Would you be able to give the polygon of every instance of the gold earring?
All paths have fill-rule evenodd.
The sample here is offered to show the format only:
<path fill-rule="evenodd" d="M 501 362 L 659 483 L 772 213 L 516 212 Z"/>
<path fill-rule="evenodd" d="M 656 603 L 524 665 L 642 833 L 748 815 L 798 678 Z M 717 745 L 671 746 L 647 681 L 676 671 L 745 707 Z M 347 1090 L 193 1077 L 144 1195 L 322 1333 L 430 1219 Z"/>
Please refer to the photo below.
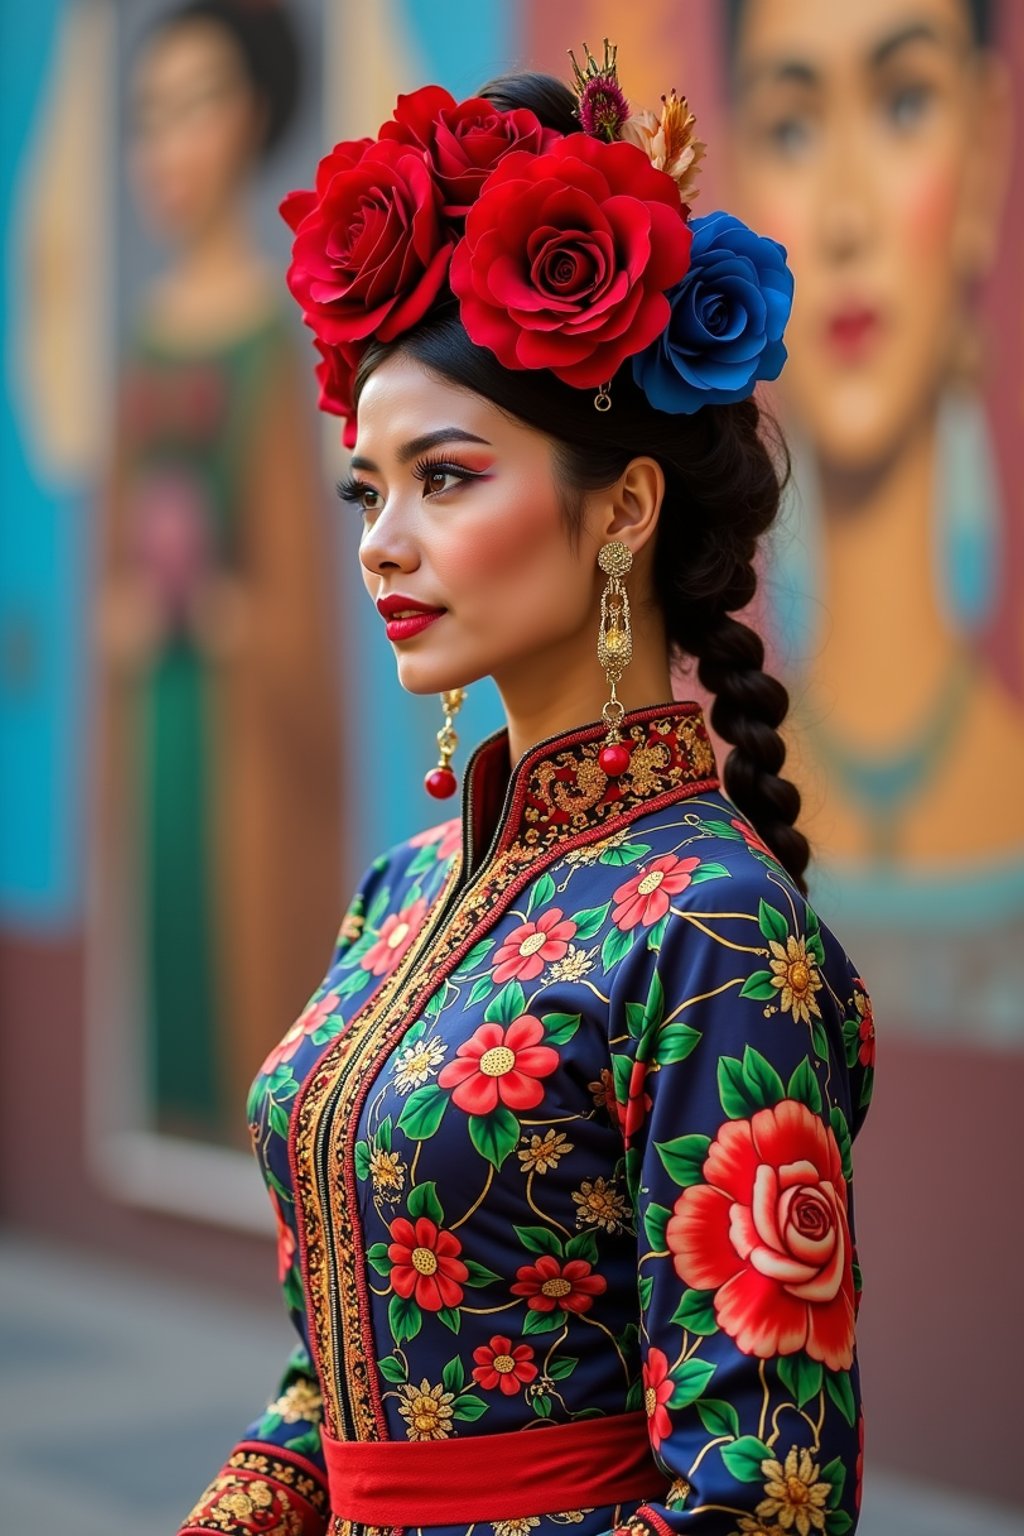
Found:
<path fill-rule="evenodd" d="M 458 737 L 453 724 L 453 718 L 465 701 L 467 689 L 457 688 L 440 694 L 445 717 L 443 727 L 436 733 L 440 756 L 438 765 L 425 776 L 424 787 L 431 796 L 441 799 L 448 798 L 456 792 L 457 779 L 450 765 L 452 756 L 458 744 Z"/>
<path fill-rule="evenodd" d="M 629 766 L 631 753 L 619 730 L 626 710 L 616 694 L 616 686 L 632 657 L 632 636 L 628 596 L 622 578 L 630 571 L 633 556 L 628 546 L 618 540 L 612 540 L 600 549 L 598 563 L 608 580 L 601 598 L 601 617 L 598 641 L 598 658 L 606 674 L 610 695 L 602 710 L 602 717 L 609 730 L 598 756 L 599 765 L 609 778 L 619 778 Z"/>

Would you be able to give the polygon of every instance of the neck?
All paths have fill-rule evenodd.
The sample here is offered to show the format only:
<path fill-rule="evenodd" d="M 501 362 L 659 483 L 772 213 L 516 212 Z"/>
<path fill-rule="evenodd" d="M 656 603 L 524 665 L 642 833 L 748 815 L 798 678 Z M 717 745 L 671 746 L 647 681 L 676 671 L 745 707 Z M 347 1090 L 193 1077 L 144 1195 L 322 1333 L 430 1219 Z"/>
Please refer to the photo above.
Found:
<path fill-rule="evenodd" d="M 601 719 L 603 706 L 609 697 L 609 687 L 597 658 L 595 622 L 593 636 L 581 641 L 578 636 L 518 663 L 516 667 L 495 678 L 507 719 L 510 757 L 513 764 L 540 741 Z M 667 639 L 660 613 L 638 618 L 636 607 L 633 612 L 634 656 L 616 689 L 626 711 L 664 703 L 673 698 Z"/>
<path fill-rule="evenodd" d="M 244 197 L 240 193 L 225 204 L 215 217 L 181 249 L 177 266 L 179 280 L 186 284 L 207 285 L 228 277 L 237 280 L 239 273 L 248 273 L 254 265 L 254 248 L 246 214 Z"/>

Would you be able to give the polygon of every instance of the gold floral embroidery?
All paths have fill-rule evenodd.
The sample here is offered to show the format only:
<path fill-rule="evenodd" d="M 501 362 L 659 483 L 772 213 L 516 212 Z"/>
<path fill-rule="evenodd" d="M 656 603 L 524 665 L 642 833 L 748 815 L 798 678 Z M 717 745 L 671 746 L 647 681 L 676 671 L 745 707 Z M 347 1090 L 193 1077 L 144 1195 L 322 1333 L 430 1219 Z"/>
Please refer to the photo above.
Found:
<path fill-rule="evenodd" d="M 805 939 L 789 934 L 785 947 L 776 940 L 769 940 L 771 953 L 770 968 L 774 973 L 771 984 L 780 990 L 780 1006 L 783 1011 L 791 1011 L 795 1021 L 810 1023 L 812 1013 L 820 1017 L 820 1008 L 814 995 L 824 984 L 814 960 L 808 953 Z"/>
<path fill-rule="evenodd" d="M 615 1233 L 622 1230 L 627 1212 L 625 1200 L 622 1193 L 602 1176 L 592 1181 L 584 1180 L 579 1190 L 572 1193 L 572 1200 L 577 1206 L 577 1226 L 599 1226 L 609 1233 Z"/>
<path fill-rule="evenodd" d="M 495 1536 L 528 1536 L 528 1532 L 538 1526 L 540 1522 L 538 1517 L 528 1516 L 492 1522 L 492 1526 Z"/>
<path fill-rule="evenodd" d="M 397 1057 L 394 1078 L 396 1087 L 400 1092 L 405 1093 L 424 1085 L 444 1059 L 446 1046 L 444 1042 L 435 1038 L 416 1042 L 403 1048 Z"/>
<path fill-rule="evenodd" d="M 782 1465 L 773 1458 L 761 1462 L 761 1470 L 765 1478 L 765 1499 L 758 1504 L 756 1513 L 761 1520 L 776 1517 L 784 1531 L 794 1530 L 798 1536 L 810 1536 L 811 1531 L 825 1531 L 825 1507 L 832 1485 L 819 1480 L 819 1465 L 813 1461 L 809 1449 L 793 1446 Z"/>
<path fill-rule="evenodd" d="M 574 1147 L 568 1141 L 565 1134 L 549 1128 L 542 1137 L 536 1133 L 530 1135 L 528 1147 L 516 1151 L 524 1172 L 535 1172 L 541 1175 L 557 1166 L 561 1157 L 572 1151 Z"/>
<path fill-rule="evenodd" d="M 574 982 L 579 980 L 594 968 L 594 962 L 584 950 L 578 946 L 570 944 L 566 954 L 563 958 L 552 963 L 548 969 L 548 978 L 552 981 Z"/>
<path fill-rule="evenodd" d="M 406 1166 L 401 1160 L 398 1153 L 376 1148 L 370 1153 L 369 1164 L 370 1176 L 376 1193 L 385 1200 L 394 1201 L 399 1199 L 404 1185 Z"/>
<path fill-rule="evenodd" d="M 410 1441 L 439 1440 L 449 1438 L 452 1432 L 454 1394 L 440 1385 L 432 1386 L 424 1378 L 418 1388 L 406 1383 L 398 1387 L 399 1411 L 409 1427 L 408 1437 Z"/>
<path fill-rule="evenodd" d="M 304 1421 L 316 1423 L 321 1420 L 322 1398 L 318 1390 L 309 1381 L 297 1381 L 292 1383 L 280 1397 L 268 1404 L 267 1412 L 277 1413 L 286 1424 Z"/>
<path fill-rule="evenodd" d="M 314 1530 L 320 1531 L 327 1509 L 327 1489 L 307 1473 L 281 1457 L 239 1449 L 233 1453 L 220 1473 L 210 1483 L 187 1516 L 181 1528 L 185 1532 L 214 1532 L 232 1536 L 251 1529 L 254 1517 L 259 1523 L 259 1528 L 288 1536 L 311 1536 Z"/>

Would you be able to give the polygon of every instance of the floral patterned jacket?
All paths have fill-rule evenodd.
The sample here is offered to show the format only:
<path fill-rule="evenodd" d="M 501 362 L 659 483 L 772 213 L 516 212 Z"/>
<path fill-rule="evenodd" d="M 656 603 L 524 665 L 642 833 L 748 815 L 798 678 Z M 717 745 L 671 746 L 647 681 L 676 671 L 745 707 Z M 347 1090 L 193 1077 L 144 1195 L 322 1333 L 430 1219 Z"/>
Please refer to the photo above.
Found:
<path fill-rule="evenodd" d="M 863 1435 L 854 1326 L 861 1288 L 854 1243 L 850 1148 L 870 1099 L 874 1043 L 871 1003 L 855 964 L 723 792 L 700 706 L 679 702 L 626 715 L 633 760 L 622 780 L 607 780 L 596 762 L 604 728 L 597 724 L 541 743 L 510 771 L 504 731 L 482 743 L 467 766 L 461 818 L 411 838 L 373 863 L 345 915 L 329 970 L 307 1007 L 263 1063 L 248 1100 L 250 1131 L 279 1225 L 279 1277 L 299 1338 L 267 1409 L 250 1425 L 179 1530 L 362 1536 L 330 1508 L 321 1431 L 338 1440 L 449 1440 L 643 1409 L 664 1492 L 658 1500 L 553 1511 L 484 1526 L 485 1536 L 550 1536 L 568 1524 L 585 1536 L 621 1527 L 658 1536 L 844 1536 L 857 1525 Z M 467 1523 L 429 1528 L 433 1536 L 467 1536 Z"/>

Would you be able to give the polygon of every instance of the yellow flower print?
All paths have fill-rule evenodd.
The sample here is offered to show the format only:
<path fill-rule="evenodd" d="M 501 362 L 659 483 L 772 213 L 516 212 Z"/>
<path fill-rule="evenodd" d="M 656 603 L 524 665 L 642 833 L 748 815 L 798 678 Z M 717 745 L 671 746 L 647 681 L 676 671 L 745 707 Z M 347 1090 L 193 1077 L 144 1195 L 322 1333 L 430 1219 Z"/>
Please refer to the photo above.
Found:
<path fill-rule="evenodd" d="M 540 1522 L 538 1517 L 528 1516 L 493 1522 L 492 1528 L 496 1536 L 528 1536 L 529 1531 L 538 1526 Z"/>
<path fill-rule="evenodd" d="M 813 1461 L 809 1449 L 792 1446 L 782 1466 L 776 1459 L 767 1459 L 761 1463 L 761 1470 L 765 1477 L 765 1499 L 757 1506 L 756 1513 L 764 1522 L 777 1517 L 779 1525 L 784 1532 L 796 1531 L 797 1536 L 811 1536 L 812 1531 L 825 1531 L 825 1507 L 831 1488 L 831 1484 L 819 1480 L 819 1465 Z"/>
<path fill-rule="evenodd" d="M 738 1531 L 734 1536 L 785 1536 L 783 1529 L 778 1523 L 774 1522 L 767 1524 L 755 1516 L 741 1516 Z"/>
<path fill-rule="evenodd" d="M 692 1486 L 685 1477 L 680 1476 L 674 1479 L 665 1496 L 665 1502 L 668 1507 L 681 1506 L 692 1491 Z"/>
<path fill-rule="evenodd" d="M 579 980 L 594 968 L 594 962 L 584 950 L 578 946 L 570 944 L 566 955 L 549 966 L 548 977 L 551 981 L 573 982 Z"/>
<path fill-rule="evenodd" d="M 409 1426 L 408 1439 L 412 1441 L 428 1441 L 449 1438 L 452 1432 L 454 1394 L 444 1389 L 440 1384 L 432 1387 L 424 1377 L 419 1387 L 404 1383 L 398 1387 L 400 1413 Z"/>
<path fill-rule="evenodd" d="M 310 1382 L 296 1381 L 290 1385 L 282 1395 L 268 1405 L 267 1412 L 278 1414 L 285 1423 L 293 1423 L 303 1420 L 316 1423 L 320 1421 L 322 1408 L 322 1396 Z"/>
<path fill-rule="evenodd" d="M 549 1128 L 542 1137 L 535 1133 L 530 1136 L 528 1145 L 516 1152 L 524 1171 L 542 1174 L 556 1167 L 561 1157 L 574 1150 L 564 1134 Z"/>
<path fill-rule="evenodd" d="M 622 1230 L 626 1213 L 625 1200 L 620 1191 L 602 1176 L 592 1181 L 586 1180 L 582 1182 L 580 1189 L 572 1194 L 572 1200 L 577 1206 L 577 1226 L 599 1226 L 611 1234 Z"/>
<path fill-rule="evenodd" d="M 780 990 L 780 1006 L 783 1011 L 791 1011 L 795 1021 L 810 1023 L 812 1013 L 820 1017 L 820 1009 L 814 994 L 824 984 L 814 960 L 808 953 L 805 940 L 789 934 L 784 948 L 777 940 L 770 940 L 772 980 L 772 985 Z"/>
<path fill-rule="evenodd" d="M 395 1087 L 404 1094 L 424 1085 L 444 1059 L 446 1048 L 445 1043 L 437 1039 L 417 1041 L 403 1048 L 397 1057 L 395 1071 Z"/>
<path fill-rule="evenodd" d="M 399 1199 L 404 1185 L 406 1167 L 397 1153 L 377 1148 L 370 1153 L 369 1170 L 375 1192 L 383 1199 L 393 1201 Z"/>
<path fill-rule="evenodd" d="M 613 1072 L 608 1068 L 602 1068 L 600 1073 L 599 1080 L 588 1083 L 588 1089 L 592 1095 L 595 1108 L 607 1110 L 609 1114 L 614 1114 L 615 1096 Z"/>

